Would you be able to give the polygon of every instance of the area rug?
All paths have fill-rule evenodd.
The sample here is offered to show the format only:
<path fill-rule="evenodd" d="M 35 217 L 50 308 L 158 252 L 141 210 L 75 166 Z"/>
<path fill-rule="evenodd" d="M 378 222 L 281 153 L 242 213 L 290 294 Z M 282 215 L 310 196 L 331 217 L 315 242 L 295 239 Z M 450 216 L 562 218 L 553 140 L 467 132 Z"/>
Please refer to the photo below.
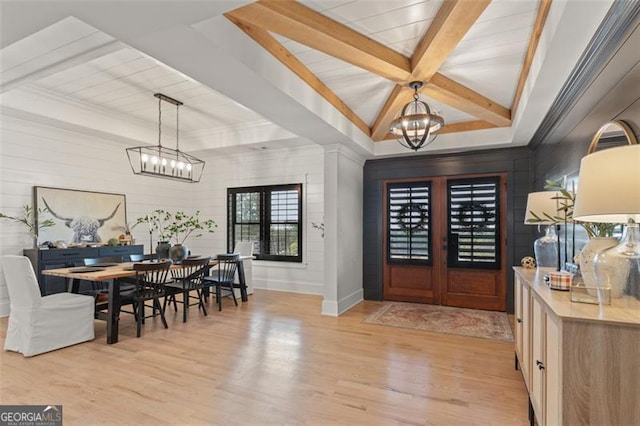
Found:
<path fill-rule="evenodd" d="M 373 324 L 423 330 L 434 332 L 454 334 L 509 342 L 513 342 L 513 337 L 506 312 L 500 312 L 479 310 L 422 304 L 394 302 L 387 302 L 379 309 L 367 317 L 363 322 Z"/>

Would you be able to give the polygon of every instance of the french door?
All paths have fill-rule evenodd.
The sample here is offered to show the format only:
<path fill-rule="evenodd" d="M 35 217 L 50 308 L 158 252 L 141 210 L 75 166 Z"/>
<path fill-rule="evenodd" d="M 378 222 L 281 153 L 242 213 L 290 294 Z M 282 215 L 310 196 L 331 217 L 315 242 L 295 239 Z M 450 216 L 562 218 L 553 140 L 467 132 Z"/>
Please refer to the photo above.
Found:
<path fill-rule="evenodd" d="M 385 181 L 383 202 L 384 244 L 385 260 L 383 264 L 383 296 L 385 300 L 405 301 L 493 310 L 504 310 L 506 286 L 505 259 L 505 213 L 506 187 L 504 174 L 492 174 Z"/>

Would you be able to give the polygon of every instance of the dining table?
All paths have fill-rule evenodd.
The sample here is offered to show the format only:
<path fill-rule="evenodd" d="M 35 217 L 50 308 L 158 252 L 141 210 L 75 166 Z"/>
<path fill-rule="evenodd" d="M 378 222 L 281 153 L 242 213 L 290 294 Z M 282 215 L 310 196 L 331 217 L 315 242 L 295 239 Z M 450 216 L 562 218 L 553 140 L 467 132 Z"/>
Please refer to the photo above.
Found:
<path fill-rule="evenodd" d="M 133 263 L 145 263 L 143 262 L 125 262 L 121 263 L 100 263 L 89 266 L 81 266 L 42 270 L 42 274 L 52 276 L 68 278 L 67 292 L 78 293 L 81 281 L 104 282 L 108 284 L 108 295 L 106 312 L 100 310 L 96 311 L 96 318 L 107 322 L 107 344 L 118 343 L 119 317 L 121 303 L 120 296 L 120 286 L 123 279 L 135 277 L 137 272 L 133 269 Z M 245 274 L 242 260 L 252 259 L 252 256 L 240 256 L 237 267 L 239 287 L 243 303 L 248 300 Z M 217 259 L 213 258 L 208 266 L 212 267 L 218 264 Z M 172 269 L 183 267 L 179 263 L 171 264 Z"/>

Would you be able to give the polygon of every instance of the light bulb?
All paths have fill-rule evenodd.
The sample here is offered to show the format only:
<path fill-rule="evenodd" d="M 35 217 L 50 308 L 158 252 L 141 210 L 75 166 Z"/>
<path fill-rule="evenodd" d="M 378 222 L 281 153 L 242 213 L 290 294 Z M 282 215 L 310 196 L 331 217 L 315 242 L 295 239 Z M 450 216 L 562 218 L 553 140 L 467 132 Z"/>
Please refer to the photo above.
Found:
<path fill-rule="evenodd" d="M 148 155 L 146 154 L 141 154 L 141 161 L 146 163 L 148 160 Z"/>
<path fill-rule="evenodd" d="M 152 156 L 151 159 L 151 163 L 155 165 L 158 163 L 158 157 L 154 156 Z"/>

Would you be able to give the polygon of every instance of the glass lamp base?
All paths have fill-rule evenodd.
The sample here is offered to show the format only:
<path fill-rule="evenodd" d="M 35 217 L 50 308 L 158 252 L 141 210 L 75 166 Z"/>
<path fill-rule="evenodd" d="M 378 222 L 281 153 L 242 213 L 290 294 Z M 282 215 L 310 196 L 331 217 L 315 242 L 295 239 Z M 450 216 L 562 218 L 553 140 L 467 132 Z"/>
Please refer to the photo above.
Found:
<path fill-rule="evenodd" d="M 558 238 L 555 232 L 553 225 L 550 225 L 546 227 L 544 236 L 537 239 L 534 243 L 534 253 L 537 267 L 556 267 L 558 262 Z"/>
<path fill-rule="evenodd" d="M 634 296 L 636 299 L 640 299 L 640 231 L 637 223 L 629 223 L 620 244 L 599 253 L 594 260 L 594 267 L 596 275 L 596 283 L 599 289 L 610 289 L 612 298 L 620 298 L 626 295 Z"/>

